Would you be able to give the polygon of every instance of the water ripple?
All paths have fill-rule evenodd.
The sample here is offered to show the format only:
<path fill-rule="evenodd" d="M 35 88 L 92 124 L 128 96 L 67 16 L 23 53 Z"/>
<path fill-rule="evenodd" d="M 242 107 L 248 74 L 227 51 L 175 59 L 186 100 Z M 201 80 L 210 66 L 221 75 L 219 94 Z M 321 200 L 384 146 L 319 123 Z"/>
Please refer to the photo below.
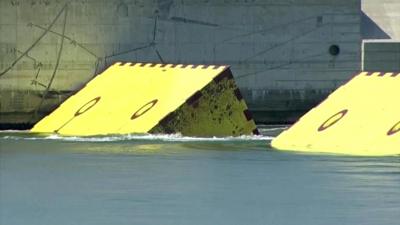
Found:
<path fill-rule="evenodd" d="M 73 136 L 62 136 L 53 134 L 48 136 L 35 136 L 24 133 L 22 133 L 26 135 L 14 134 L 6 135 L 0 138 L 0 139 L 13 140 L 56 140 L 76 142 L 116 142 L 120 141 L 141 140 L 151 140 L 169 142 L 215 142 L 238 141 L 267 141 L 272 139 L 274 137 L 257 135 L 233 137 L 194 137 L 184 136 L 180 134 L 132 134 L 122 135 L 100 136 L 81 137 Z"/>

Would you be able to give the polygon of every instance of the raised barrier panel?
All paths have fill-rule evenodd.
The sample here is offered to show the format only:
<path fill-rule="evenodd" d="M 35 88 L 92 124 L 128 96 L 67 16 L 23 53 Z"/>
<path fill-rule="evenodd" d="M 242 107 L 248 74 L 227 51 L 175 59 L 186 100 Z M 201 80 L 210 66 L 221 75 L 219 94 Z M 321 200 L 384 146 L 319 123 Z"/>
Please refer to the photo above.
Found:
<path fill-rule="evenodd" d="M 116 134 L 141 133 L 180 133 L 193 136 L 236 136 L 257 133 L 257 129 L 230 71 L 229 67 L 225 66 L 182 65 L 162 64 L 146 64 L 116 63 L 101 74 L 97 76 L 76 94 L 68 99 L 57 109 L 34 126 L 31 132 L 44 133 L 57 133 L 63 135 L 78 135 L 82 136 Z"/>
<path fill-rule="evenodd" d="M 276 138 L 271 143 L 273 147 L 282 150 L 300 151 L 318 153 L 326 153 L 356 155 L 373 156 L 396 155 L 400 155 L 400 107 L 399 103 L 400 93 L 400 73 L 374 73 L 362 72 L 356 76 L 349 82 L 341 87 L 329 96 L 326 100 L 306 114 L 295 124 Z"/>

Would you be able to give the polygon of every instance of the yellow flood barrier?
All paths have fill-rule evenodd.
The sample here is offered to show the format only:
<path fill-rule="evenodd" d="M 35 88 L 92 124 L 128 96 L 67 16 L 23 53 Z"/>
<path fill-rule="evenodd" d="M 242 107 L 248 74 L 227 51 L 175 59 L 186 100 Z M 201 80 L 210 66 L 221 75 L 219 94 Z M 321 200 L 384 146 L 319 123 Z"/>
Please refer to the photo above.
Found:
<path fill-rule="evenodd" d="M 374 73 L 362 72 L 356 76 L 349 82 L 341 87 L 329 96 L 326 100 L 306 114 L 295 124 L 272 141 L 271 145 L 275 148 L 282 150 L 299 151 L 317 153 L 326 153 L 371 156 L 400 155 L 400 106 L 399 102 L 400 94 L 400 73 Z"/>
<path fill-rule="evenodd" d="M 36 124 L 31 131 L 37 133 L 56 133 L 62 135 L 75 135 L 84 136 L 114 134 L 143 133 L 179 133 L 192 136 L 236 136 L 257 133 L 257 129 L 230 71 L 229 67 L 224 66 L 185 65 L 129 63 L 116 63 L 101 74 L 97 76 L 76 94 L 67 99 L 59 108 Z"/>

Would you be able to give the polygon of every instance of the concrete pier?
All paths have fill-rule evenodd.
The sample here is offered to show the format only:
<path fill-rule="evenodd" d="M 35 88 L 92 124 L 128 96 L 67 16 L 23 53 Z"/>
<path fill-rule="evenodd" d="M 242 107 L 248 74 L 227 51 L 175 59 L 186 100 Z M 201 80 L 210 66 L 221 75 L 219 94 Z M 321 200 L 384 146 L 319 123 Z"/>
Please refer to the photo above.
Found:
<path fill-rule="evenodd" d="M 61 1 L 35 0 L 0 0 L 0 124 L 32 124 L 48 113 L 90 79 L 116 61 L 138 61 L 145 62 L 230 65 L 240 88 L 257 122 L 268 123 L 284 123 L 293 122 L 301 115 L 319 102 L 361 68 L 361 0 L 215 0 L 186 0 L 182 1 L 166 0 L 149 1 L 145 0 L 83 0 Z"/>

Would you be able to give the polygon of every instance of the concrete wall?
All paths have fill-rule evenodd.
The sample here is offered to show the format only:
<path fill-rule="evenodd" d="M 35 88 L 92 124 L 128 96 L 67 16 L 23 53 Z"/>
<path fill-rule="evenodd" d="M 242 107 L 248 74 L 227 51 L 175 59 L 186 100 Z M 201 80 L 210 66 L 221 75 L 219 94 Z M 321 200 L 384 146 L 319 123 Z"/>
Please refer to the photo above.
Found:
<path fill-rule="evenodd" d="M 400 40 L 400 0 L 362 0 L 362 10 L 364 14 L 363 19 L 362 34 L 364 39 L 385 39 Z"/>
<path fill-rule="evenodd" d="M 400 72 L 400 42 L 393 41 L 371 40 L 363 40 L 363 70 L 367 71 L 376 72 Z"/>
<path fill-rule="evenodd" d="M 360 0 L 163 0 L 78 0 L 66 1 L 36 0 L 0 0 L 0 123 L 34 122 L 51 110 L 73 91 L 77 89 L 97 73 L 117 61 L 133 61 L 198 64 L 229 64 L 248 103 L 258 121 L 271 123 L 292 121 L 317 103 L 360 68 Z"/>
<path fill-rule="evenodd" d="M 400 0 L 362 0 L 362 22 L 361 33 L 363 38 L 362 49 L 362 70 L 368 71 L 387 72 L 400 72 Z"/>

